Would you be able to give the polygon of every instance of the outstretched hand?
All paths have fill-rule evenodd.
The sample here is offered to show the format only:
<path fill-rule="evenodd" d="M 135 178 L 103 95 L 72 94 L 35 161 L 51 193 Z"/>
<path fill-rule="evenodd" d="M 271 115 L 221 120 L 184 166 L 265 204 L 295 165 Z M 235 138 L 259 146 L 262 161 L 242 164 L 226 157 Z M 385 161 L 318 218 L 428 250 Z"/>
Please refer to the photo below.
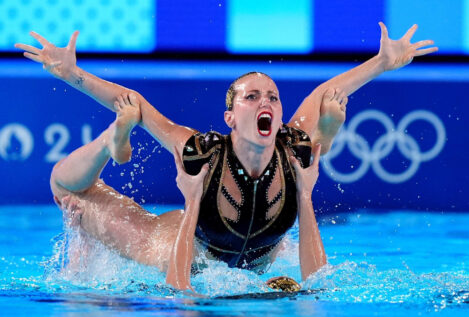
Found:
<path fill-rule="evenodd" d="M 310 197 L 319 175 L 319 164 L 321 149 L 321 144 L 317 144 L 314 150 L 313 157 L 313 161 L 311 165 L 306 168 L 302 168 L 298 160 L 294 156 L 290 156 L 290 161 L 295 169 L 296 175 L 296 187 L 298 192 L 302 195 L 307 195 Z"/>
<path fill-rule="evenodd" d="M 429 54 L 438 50 L 438 47 L 423 48 L 434 44 L 433 40 L 424 40 L 412 44 L 410 41 L 417 29 L 417 25 L 415 24 L 405 33 L 403 37 L 398 40 L 391 40 L 388 35 L 388 31 L 383 22 L 379 22 L 381 30 L 380 51 L 379 49 L 378 57 L 382 59 L 384 63 L 384 70 L 386 71 L 400 68 L 410 63 L 415 56 L 420 56 Z"/>
<path fill-rule="evenodd" d="M 203 185 L 205 177 L 209 169 L 209 165 L 207 163 L 203 165 L 201 170 L 198 174 L 193 176 L 188 174 L 184 169 L 183 162 L 176 146 L 174 149 L 174 158 L 177 170 L 177 175 L 176 179 L 177 185 L 179 189 L 183 195 L 186 201 L 186 203 L 191 200 L 196 199 L 201 199 L 203 192 Z"/>
<path fill-rule="evenodd" d="M 35 32 L 31 31 L 30 34 L 33 37 L 42 45 L 42 49 L 29 45 L 16 43 L 15 47 L 24 51 L 24 56 L 32 60 L 43 64 L 43 68 L 45 69 L 53 75 L 61 79 L 66 79 L 68 75 L 76 65 L 76 43 L 79 32 L 77 30 L 73 33 L 67 46 L 62 48 L 57 47 Z"/>

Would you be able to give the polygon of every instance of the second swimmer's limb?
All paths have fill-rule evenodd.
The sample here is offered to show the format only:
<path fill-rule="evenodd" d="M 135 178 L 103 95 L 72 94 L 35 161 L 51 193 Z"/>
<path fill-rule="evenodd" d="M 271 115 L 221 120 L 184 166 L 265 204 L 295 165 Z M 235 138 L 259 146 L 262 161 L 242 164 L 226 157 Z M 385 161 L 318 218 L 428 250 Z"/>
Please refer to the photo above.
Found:
<path fill-rule="evenodd" d="M 129 134 L 139 117 L 138 108 L 129 101 L 121 97 L 116 105 L 118 114 L 115 122 L 94 141 L 77 149 L 55 166 L 51 178 L 51 185 L 55 200 L 64 213 L 64 220 L 68 225 L 79 228 L 108 247 L 114 249 L 123 256 L 147 265 L 153 265 L 163 270 L 167 269 L 172 247 L 176 238 L 177 231 L 182 220 L 182 215 L 180 211 L 173 211 L 157 216 L 146 211 L 131 199 L 103 183 L 99 178 L 101 170 L 109 159 L 110 155 L 117 156 L 124 154 L 121 158 L 125 159 L 127 154 L 126 149 L 130 152 Z"/>
<path fill-rule="evenodd" d="M 186 173 L 184 169 L 180 154 L 176 148 L 174 151 L 174 157 L 178 174 L 176 179 L 178 187 L 185 198 L 185 211 L 171 254 L 167 273 L 166 282 L 179 290 L 189 290 L 194 291 L 190 282 L 190 276 L 191 266 L 193 259 L 194 237 L 196 226 L 198 219 L 200 204 L 203 191 L 203 182 L 208 170 L 208 164 L 205 164 L 198 175 L 192 176 Z"/>
<path fill-rule="evenodd" d="M 312 165 L 304 170 L 294 156 L 290 157 L 291 162 L 295 169 L 296 175 L 297 201 L 299 208 L 299 254 L 302 279 L 304 280 L 313 273 L 319 270 L 327 261 L 322 241 L 315 216 L 311 197 L 312 191 L 319 175 L 319 161 L 321 150 L 321 146 L 319 143 L 314 150 L 314 159 Z"/>
<path fill-rule="evenodd" d="M 331 89 L 339 89 L 348 96 L 367 83 L 381 74 L 386 71 L 400 68 L 410 63 L 414 57 L 428 54 L 437 51 L 438 47 L 423 48 L 434 44 L 432 40 L 421 41 L 414 43 L 409 43 L 418 26 L 416 25 L 412 26 L 400 40 L 390 40 L 386 26 L 380 21 L 381 32 L 380 49 L 378 54 L 364 63 L 348 71 L 333 78 L 317 87 L 311 94 L 307 96 L 295 113 L 289 123 L 290 126 L 297 127 L 308 133 L 314 144 L 322 139 L 321 144 L 323 145 L 322 154 L 326 153 L 329 149 L 334 135 L 330 136 L 325 133 L 318 124 L 319 119 L 323 114 L 320 110 L 323 97 L 327 90 Z M 333 118 L 334 113 L 330 113 Z M 343 124 L 339 120 L 338 124 Z M 331 142 L 323 142 L 329 140 Z"/>
<path fill-rule="evenodd" d="M 35 32 L 29 33 L 42 45 L 42 49 L 30 45 L 22 44 L 15 44 L 15 47 L 24 51 L 24 56 L 36 62 L 41 63 L 46 70 L 54 76 L 64 81 L 75 88 L 91 97 L 112 111 L 115 111 L 114 103 L 120 95 L 128 95 L 130 99 L 135 99 L 135 103 L 139 104 L 141 108 L 142 119 L 140 122 L 160 143 L 170 151 L 176 146 L 181 152 L 186 141 L 195 131 L 176 124 L 164 116 L 159 112 L 142 96 L 137 92 L 111 82 L 104 80 L 93 75 L 78 67 L 76 63 L 76 43 L 79 32 L 75 31 L 71 37 L 70 41 L 66 47 L 57 47 Z"/>
<path fill-rule="evenodd" d="M 82 192 L 86 190 L 97 181 L 102 170 L 108 161 L 110 157 L 119 163 L 127 162 L 131 157 L 130 134 L 131 131 L 140 119 L 140 113 L 138 105 L 133 103 L 124 96 L 119 96 L 118 101 L 115 102 L 116 115 L 116 119 L 98 138 L 74 151 L 69 155 L 54 166 L 51 179 L 51 185 L 61 187 L 70 192 Z"/>

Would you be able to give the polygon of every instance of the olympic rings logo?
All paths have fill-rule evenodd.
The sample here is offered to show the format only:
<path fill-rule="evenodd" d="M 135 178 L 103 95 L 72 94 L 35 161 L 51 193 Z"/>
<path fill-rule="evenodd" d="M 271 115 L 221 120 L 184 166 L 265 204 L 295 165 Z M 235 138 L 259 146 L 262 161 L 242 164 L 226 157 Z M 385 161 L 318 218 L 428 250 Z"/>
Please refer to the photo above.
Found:
<path fill-rule="evenodd" d="M 434 158 L 440 153 L 444 146 L 446 138 L 446 133 L 444 125 L 440 119 L 433 113 L 425 110 L 419 110 L 413 111 L 404 116 L 395 128 L 394 124 L 390 118 L 383 112 L 375 110 L 367 110 L 358 114 L 351 119 L 348 126 L 344 126 L 336 137 L 329 153 L 323 156 L 321 160 L 323 167 L 330 176 L 336 181 L 346 183 L 354 182 L 362 178 L 371 167 L 378 177 L 389 183 L 401 183 L 406 181 L 412 177 L 417 171 L 421 162 L 429 161 Z M 416 120 L 423 120 L 428 122 L 432 125 L 436 132 L 436 140 L 432 148 L 424 152 L 422 152 L 416 140 L 411 136 L 406 133 L 407 127 Z M 356 157 L 361 160 L 360 166 L 354 171 L 348 174 L 337 171 L 332 165 L 331 161 L 341 153 L 346 144 L 350 152 Z M 396 145 L 401 154 L 410 161 L 409 167 L 401 173 L 393 174 L 384 169 L 380 161 L 390 154 Z M 360 135 L 356 133 L 358 126 L 368 120 L 374 120 L 382 124 L 386 131 L 386 133 L 378 138 L 371 147 L 367 141 Z"/>

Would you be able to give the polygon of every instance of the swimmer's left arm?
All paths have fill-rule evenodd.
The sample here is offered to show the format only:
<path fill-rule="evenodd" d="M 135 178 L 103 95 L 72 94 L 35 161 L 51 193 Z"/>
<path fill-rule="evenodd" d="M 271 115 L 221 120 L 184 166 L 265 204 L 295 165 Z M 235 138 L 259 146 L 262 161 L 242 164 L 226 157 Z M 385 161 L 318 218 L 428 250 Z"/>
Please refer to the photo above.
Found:
<path fill-rule="evenodd" d="M 314 154 L 314 159 L 312 165 L 307 168 L 303 169 L 294 156 L 290 157 L 291 162 L 295 169 L 296 174 L 297 199 L 299 215 L 299 253 L 302 278 L 304 280 L 327 263 L 326 255 L 316 220 L 313 207 L 311 195 L 319 174 L 319 161 L 321 149 L 321 145 L 317 145 Z"/>
<path fill-rule="evenodd" d="M 167 118 L 152 105 L 139 93 L 133 90 L 100 78 L 77 66 L 76 49 L 76 45 L 79 32 L 75 31 L 72 35 L 69 42 L 66 47 L 57 47 L 42 36 L 35 32 L 30 32 L 30 35 L 37 40 L 42 48 L 19 43 L 15 44 L 15 47 L 24 51 L 24 56 L 38 63 L 42 64 L 43 68 L 55 77 L 60 79 L 81 92 L 89 96 L 105 107 L 114 112 L 116 111 L 114 105 L 119 96 L 125 95 L 139 105 L 141 113 L 141 120 L 139 124 L 144 128 L 167 149 L 170 151 L 176 145 L 180 151 L 189 137 L 196 132 L 193 129 L 179 125 Z"/>
<path fill-rule="evenodd" d="M 433 40 L 426 40 L 413 43 L 409 42 L 417 29 L 417 25 L 412 26 L 400 40 L 390 40 L 386 26 L 380 21 L 381 32 L 380 49 L 377 55 L 360 65 L 350 70 L 331 79 L 317 87 L 311 94 L 306 97 L 290 121 L 289 125 L 303 130 L 309 135 L 314 144 L 321 141 L 322 147 L 321 155 L 327 153 L 330 148 L 332 141 L 342 124 L 340 113 L 335 113 L 338 109 L 329 109 L 325 104 L 323 99 L 327 97 L 327 91 L 331 95 L 337 94 L 342 99 L 350 95 L 364 85 L 384 72 L 400 68 L 410 63 L 414 57 L 428 54 L 437 51 L 437 47 L 426 47 L 434 44 Z M 322 126 L 328 129 L 322 129 L 320 121 L 323 117 L 331 114 L 332 124 L 337 123 L 335 128 L 331 129 L 328 122 Z M 334 118 L 336 114 L 338 118 Z"/>
<path fill-rule="evenodd" d="M 190 282 L 190 274 L 193 257 L 193 250 L 195 231 L 198 219 L 200 205 L 203 189 L 203 182 L 208 170 L 208 164 L 205 164 L 198 175 L 192 176 L 185 173 L 181 157 L 176 147 L 174 150 L 174 156 L 178 175 L 176 179 L 178 187 L 185 198 L 185 213 L 178 232 L 176 240 L 171 253 L 166 279 L 166 283 L 171 285 L 175 288 L 181 290 L 189 290 L 194 291 Z"/>

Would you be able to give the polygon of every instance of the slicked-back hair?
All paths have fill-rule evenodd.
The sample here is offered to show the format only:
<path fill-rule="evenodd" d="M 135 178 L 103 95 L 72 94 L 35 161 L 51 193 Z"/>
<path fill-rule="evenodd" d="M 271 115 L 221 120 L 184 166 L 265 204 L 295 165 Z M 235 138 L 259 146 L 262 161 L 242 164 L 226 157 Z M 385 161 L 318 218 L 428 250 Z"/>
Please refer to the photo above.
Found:
<path fill-rule="evenodd" d="M 230 112 L 233 108 L 233 102 L 236 94 L 235 87 L 235 86 L 239 80 L 250 75 L 257 74 L 259 74 L 265 76 L 273 81 L 271 77 L 266 74 L 261 72 L 253 71 L 254 72 L 249 72 L 242 75 L 232 82 L 227 91 L 226 96 L 226 109 Z"/>

